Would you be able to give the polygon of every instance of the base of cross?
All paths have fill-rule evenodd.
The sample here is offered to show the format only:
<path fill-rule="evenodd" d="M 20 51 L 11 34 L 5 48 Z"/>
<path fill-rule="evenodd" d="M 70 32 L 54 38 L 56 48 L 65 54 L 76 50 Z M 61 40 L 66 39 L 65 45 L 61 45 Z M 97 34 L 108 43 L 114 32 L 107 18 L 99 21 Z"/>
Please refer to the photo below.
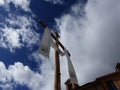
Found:
<path fill-rule="evenodd" d="M 65 83 L 66 87 L 66 90 L 77 90 L 79 87 L 79 85 L 74 83 L 73 84 L 69 78 Z"/>

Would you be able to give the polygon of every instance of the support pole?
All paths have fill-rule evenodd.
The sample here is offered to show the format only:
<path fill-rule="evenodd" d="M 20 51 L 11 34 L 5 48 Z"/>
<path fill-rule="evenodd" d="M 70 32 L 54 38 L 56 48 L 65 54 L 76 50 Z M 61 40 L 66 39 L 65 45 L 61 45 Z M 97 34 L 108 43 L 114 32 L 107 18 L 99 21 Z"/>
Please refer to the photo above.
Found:
<path fill-rule="evenodd" d="M 57 50 L 55 50 L 55 61 L 54 66 L 55 70 L 54 71 L 54 90 L 61 90 L 61 82 L 60 71 L 60 67 L 59 54 Z M 57 45 L 58 48 L 60 46 L 64 51 L 65 47 L 63 45 L 58 39 L 60 36 L 56 33 L 52 33 L 51 31 L 51 35 L 54 40 L 56 45 Z M 41 20 L 39 20 L 39 22 L 43 27 L 45 30 L 47 27 L 47 25 Z M 71 84 L 71 88 L 74 88 L 72 89 L 76 88 L 77 85 L 75 84 Z M 69 56 L 71 56 L 69 52 L 68 51 Z"/>
<path fill-rule="evenodd" d="M 61 86 L 60 75 L 60 64 L 59 57 L 59 53 L 56 49 L 55 52 L 55 56 L 54 69 L 55 67 L 54 74 L 54 90 L 61 90 Z M 58 41 L 58 37 L 59 37 L 57 33 L 55 35 L 56 38 L 55 43 L 59 48 L 58 42 L 56 41 Z"/>
<path fill-rule="evenodd" d="M 61 80 L 60 75 L 60 67 L 59 54 L 57 50 L 55 50 L 55 58 L 54 69 L 55 67 L 54 74 L 54 90 L 61 90 L 61 81 L 60 78 Z M 52 32 L 51 35 L 52 36 L 54 40 L 56 45 L 57 45 L 58 48 L 60 44 L 61 48 L 62 47 L 63 50 L 64 48 L 64 46 L 60 43 L 62 42 L 59 42 L 58 38 L 60 37 L 57 33 L 53 34 Z M 41 20 L 39 20 L 39 22 L 43 27 L 44 29 L 47 28 L 46 24 Z"/>

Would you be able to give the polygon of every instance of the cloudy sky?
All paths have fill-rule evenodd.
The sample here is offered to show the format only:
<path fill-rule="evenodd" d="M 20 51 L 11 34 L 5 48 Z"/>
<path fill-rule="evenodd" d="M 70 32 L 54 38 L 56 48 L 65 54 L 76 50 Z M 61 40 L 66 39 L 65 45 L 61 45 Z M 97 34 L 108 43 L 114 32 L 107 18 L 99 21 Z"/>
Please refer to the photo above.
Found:
<path fill-rule="evenodd" d="M 47 60 L 42 56 L 38 53 L 38 48 L 44 31 L 42 27 L 39 25 L 38 20 L 41 18 L 48 26 L 51 30 L 55 31 L 59 31 L 60 36 L 61 36 L 60 40 L 64 45 L 70 52 L 72 61 L 76 71 L 78 77 L 79 85 L 82 85 L 88 82 L 94 81 L 98 77 L 114 72 L 114 68 L 116 63 L 120 61 L 120 41 L 119 37 L 120 33 L 120 1 L 118 0 L 59 0 L 0 0 L 0 90 L 53 90 L 54 76 L 54 51 L 52 48 L 50 55 L 50 60 Z M 65 90 L 64 82 L 69 78 L 68 75 L 66 58 L 61 56 L 61 80 L 62 80 L 61 84 L 62 90 Z"/>

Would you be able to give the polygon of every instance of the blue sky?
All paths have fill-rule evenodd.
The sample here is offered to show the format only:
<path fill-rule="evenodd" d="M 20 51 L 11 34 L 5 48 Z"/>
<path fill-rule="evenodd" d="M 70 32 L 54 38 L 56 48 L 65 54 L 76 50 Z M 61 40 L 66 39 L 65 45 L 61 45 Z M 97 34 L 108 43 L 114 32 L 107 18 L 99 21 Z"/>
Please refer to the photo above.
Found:
<path fill-rule="evenodd" d="M 20 21 L 21 25 L 15 24 L 14 20 L 17 18 L 17 14 L 19 16 L 23 16 L 23 20 L 25 15 L 26 18 L 27 16 L 31 19 L 32 19 L 34 23 L 27 21 L 28 25 L 29 23 L 28 27 L 32 28 L 33 32 L 32 30 L 33 34 L 34 32 L 38 34 L 37 40 L 34 44 L 34 45 L 27 46 L 27 42 L 29 41 L 25 41 L 20 40 L 20 43 L 22 43 L 24 42 L 24 45 L 18 46 L 11 45 L 7 40 L 4 42 L 6 45 L 3 49 L 1 44 L 1 60 L 5 60 L 4 61 L 5 64 L 8 68 L 9 64 L 14 64 L 15 61 L 19 61 L 29 66 L 30 64 L 30 68 L 34 69 L 36 66 L 34 60 L 31 60 L 29 63 L 28 60 L 28 55 L 37 50 L 39 45 L 39 43 L 43 33 L 43 29 L 41 27 L 38 22 L 39 19 L 41 19 L 45 21 L 49 27 L 54 27 L 55 21 L 54 19 L 61 16 L 63 14 L 69 11 L 70 6 L 78 2 L 77 0 L 73 1 L 74 0 L 66 1 L 68 0 L 62 2 L 62 4 L 58 2 L 59 3 L 53 4 L 53 2 L 41 0 L 37 1 L 38 0 L 34 0 L 28 1 L 30 0 L 26 1 L 29 2 L 29 6 L 24 8 L 21 8 L 21 6 L 15 4 L 17 3 L 13 3 L 14 0 L 12 1 L 8 2 L 6 6 L 1 6 L 0 11 L 1 9 L 1 31 L 3 26 L 4 28 L 5 26 L 11 29 L 18 30 L 16 29 L 21 29 L 22 21 L 21 22 Z M 10 10 L 7 10 L 7 6 L 8 8 Z M 24 9 L 26 8 L 30 10 L 28 10 Z M 29 30 L 27 34 L 29 35 Z M 8 47 L 7 44 L 7 43 L 9 43 Z M 3 37 L 1 38 L 5 38 L 7 37 Z M 4 3 L 6 3 L 4 0 Z M 23 2 L 25 1 L 23 0 L 23 1 L 21 0 Z M 13 21 L 14 23 L 14 24 L 12 23 Z M 10 22 L 11 19 L 11 24 Z M 36 28 L 35 26 L 36 24 Z M 8 33 L 10 33 L 9 31 Z M 31 64 L 32 61 L 32 65 Z M 8 20 L 5 20 L 6 19 Z M 22 35 L 21 36 L 22 38 Z"/>
<path fill-rule="evenodd" d="M 120 30 L 119 31 L 120 18 L 119 13 L 120 15 L 120 2 L 117 0 L 111 1 L 113 0 L 105 0 L 107 1 L 102 0 L 100 1 L 92 0 L 86 1 L 88 0 L 18 0 L 0 0 L 0 90 L 53 90 L 54 63 L 53 58 L 54 60 L 54 51 L 55 50 L 51 49 L 50 60 L 46 60 L 46 58 L 42 57 L 38 52 L 39 45 L 44 31 L 42 27 L 39 25 L 38 20 L 41 19 L 54 31 L 55 30 L 59 31 L 60 36 L 61 36 L 60 40 L 70 52 L 72 56 L 71 57 L 74 66 L 78 77 L 79 84 L 81 85 L 94 80 L 98 77 L 113 72 L 115 64 L 120 61 L 120 42 L 119 38 Z M 61 78 L 62 82 L 61 86 L 62 90 L 66 89 L 65 88 L 64 83 L 68 78 L 66 57 L 61 57 L 61 74 L 62 72 Z"/>
<path fill-rule="evenodd" d="M 51 0 L 52 1 L 36 0 L 19 0 L 21 1 L 13 0 L 10 1 L 2 0 L 0 2 L 0 26 L 1 33 L 0 34 L 1 35 L 0 38 L 1 45 L 0 46 L 0 57 L 1 63 L 3 63 L 4 68 L 9 69 L 10 65 L 15 65 L 15 63 L 23 64 L 21 65 L 24 66 L 28 66 L 31 71 L 34 72 L 38 72 L 40 75 L 41 71 L 40 68 L 39 68 L 42 63 L 41 59 L 38 61 L 31 55 L 36 52 L 36 54 L 39 47 L 39 45 L 43 32 L 43 27 L 42 29 L 37 20 L 41 19 L 45 21 L 48 25 L 48 26 L 52 28 L 55 24 L 55 20 L 54 19 L 61 16 L 63 14 L 67 12 L 71 6 L 72 5 L 78 2 L 77 0 L 73 1 L 74 0 L 67 1 L 63 1 L 59 2 L 59 0 L 55 3 Z M 5 77 L 5 83 L 1 79 L 0 84 L 1 82 L 0 88 L 4 90 L 12 89 L 15 90 L 27 90 L 32 89 L 28 87 L 30 86 L 25 85 L 15 81 L 16 80 L 8 80 L 7 82 L 7 77 Z M 24 83 L 24 82 L 25 81 L 21 82 Z M 18 77 L 21 78 L 23 77 Z M 7 86 L 8 83 L 8 88 Z M 15 86 L 14 84 L 15 82 Z"/>

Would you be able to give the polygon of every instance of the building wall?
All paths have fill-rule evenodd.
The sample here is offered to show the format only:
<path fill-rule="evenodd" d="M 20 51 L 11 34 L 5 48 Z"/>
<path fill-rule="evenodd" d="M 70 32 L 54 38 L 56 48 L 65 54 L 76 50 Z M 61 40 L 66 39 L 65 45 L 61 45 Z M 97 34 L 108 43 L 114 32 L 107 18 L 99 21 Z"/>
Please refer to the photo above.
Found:
<path fill-rule="evenodd" d="M 100 84 L 95 81 L 90 83 L 89 83 L 82 86 L 81 86 L 77 89 L 75 90 L 104 90 L 104 86 L 103 88 L 102 84 Z"/>
<path fill-rule="evenodd" d="M 94 82 L 92 82 L 88 83 L 82 86 L 80 86 L 76 89 L 73 90 L 120 90 L 120 71 L 118 71 L 113 73 L 97 78 Z"/>

